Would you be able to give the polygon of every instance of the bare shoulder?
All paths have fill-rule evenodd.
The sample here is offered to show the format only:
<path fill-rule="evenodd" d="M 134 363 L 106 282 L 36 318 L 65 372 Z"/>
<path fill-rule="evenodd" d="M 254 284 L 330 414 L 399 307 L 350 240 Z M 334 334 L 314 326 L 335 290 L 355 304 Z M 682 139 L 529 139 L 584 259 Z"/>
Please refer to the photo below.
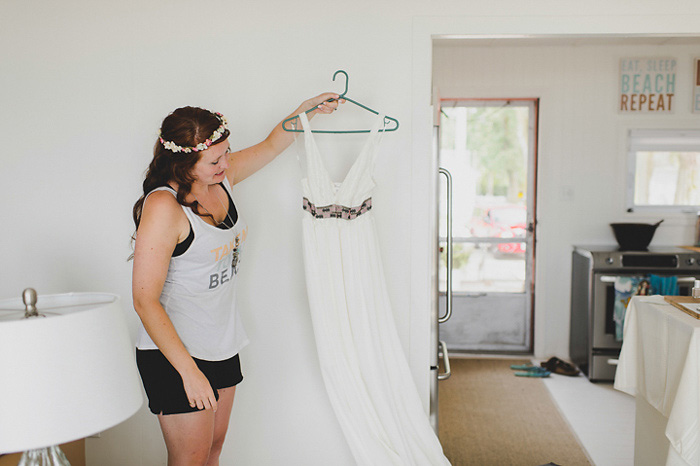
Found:
<path fill-rule="evenodd" d="M 132 281 L 133 293 L 135 302 L 141 302 L 145 299 L 156 302 L 161 292 L 167 273 L 172 253 L 183 234 L 184 228 L 188 228 L 186 216 L 172 193 L 165 191 L 157 191 L 150 194 L 144 202 L 141 218 L 136 234 L 134 249 L 134 257 Z"/>
<path fill-rule="evenodd" d="M 139 227 L 139 233 L 143 230 L 160 235 L 164 235 L 168 238 L 184 239 L 189 231 L 189 224 L 181 206 L 171 192 L 165 191 L 157 191 L 150 194 L 144 203 L 141 220 Z"/>
<path fill-rule="evenodd" d="M 171 192 L 164 190 L 156 191 L 149 194 L 144 203 L 144 211 L 148 209 L 152 213 L 161 215 L 170 213 L 171 214 L 181 207 L 180 206 L 175 197 Z"/>

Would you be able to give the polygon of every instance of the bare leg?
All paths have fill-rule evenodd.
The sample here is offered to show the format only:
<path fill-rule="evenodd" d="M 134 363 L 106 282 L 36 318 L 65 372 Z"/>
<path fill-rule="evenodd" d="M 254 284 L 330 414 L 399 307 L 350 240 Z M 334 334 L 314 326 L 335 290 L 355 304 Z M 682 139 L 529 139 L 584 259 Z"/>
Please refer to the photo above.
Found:
<path fill-rule="evenodd" d="M 229 423 L 236 386 L 217 390 L 219 394 L 218 408 L 215 414 L 213 439 L 208 460 L 206 466 L 219 466 L 219 458 L 225 439 Z"/>
<path fill-rule="evenodd" d="M 168 452 L 168 466 L 203 466 L 207 464 L 214 436 L 215 413 L 211 409 L 190 413 L 163 415 L 158 416 Z"/>

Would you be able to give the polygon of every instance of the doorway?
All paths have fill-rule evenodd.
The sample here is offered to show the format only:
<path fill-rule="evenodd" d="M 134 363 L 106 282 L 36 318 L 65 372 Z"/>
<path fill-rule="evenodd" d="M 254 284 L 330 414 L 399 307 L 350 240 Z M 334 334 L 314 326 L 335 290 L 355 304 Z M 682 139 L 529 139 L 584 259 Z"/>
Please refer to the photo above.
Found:
<path fill-rule="evenodd" d="M 538 98 L 525 99 L 441 99 L 439 129 L 437 133 L 438 160 L 441 168 L 450 172 L 452 181 L 452 210 L 448 215 L 445 189 L 441 189 L 439 232 L 441 254 L 439 262 L 439 292 L 442 308 L 447 292 L 447 224 L 452 224 L 452 274 L 451 278 L 452 318 L 440 326 L 440 337 L 452 351 L 515 353 L 531 353 L 533 348 L 533 326 L 536 189 Z"/>

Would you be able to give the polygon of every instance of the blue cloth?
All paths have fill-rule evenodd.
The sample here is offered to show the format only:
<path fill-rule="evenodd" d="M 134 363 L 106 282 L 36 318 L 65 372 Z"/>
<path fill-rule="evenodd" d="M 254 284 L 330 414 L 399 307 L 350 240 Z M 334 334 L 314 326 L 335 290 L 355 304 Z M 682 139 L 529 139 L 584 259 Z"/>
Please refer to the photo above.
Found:
<path fill-rule="evenodd" d="M 617 277 L 614 284 L 615 294 L 614 311 L 613 318 L 615 322 L 615 337 L 617 341 L 622 341 L 626 309 L 630 299 L 636 295 L 649 295 L 653 294 L 657 295 L 674 296 L 679 295 L 679 289 L 676 276 L 661 276 L 652 274 L 647 276 L 633 277 Z"/>
<path fill-rule="evenodd" d="M 679 289 L 676 276 L 660 276 L 652 274 L 649 277 L 651 289 L 652 294 L 655 294 L 667 296 L 675 296 L 679 295 Z"/>

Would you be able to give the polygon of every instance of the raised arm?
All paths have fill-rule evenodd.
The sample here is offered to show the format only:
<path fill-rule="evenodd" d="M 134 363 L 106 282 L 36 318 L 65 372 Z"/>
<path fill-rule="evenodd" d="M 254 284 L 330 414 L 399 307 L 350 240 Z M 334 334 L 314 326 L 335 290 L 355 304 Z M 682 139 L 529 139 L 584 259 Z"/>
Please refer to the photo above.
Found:
<path fill-rule="evenodd" d="M 281 121 L 271 132 L 264 141 L 245 149 L 229 154 L 229 167 L 227 171 L 227 176 L 232 185 L 236 184 L 262 168 L 288 147 L 293 142 L 293 134 L 282 129 Z M 302 103 L 290 116 L 298 115 L 315 107 L 315 111 L 308 113 L 309 119 L 319 113 L 330 114 L 337 108 L 339 102 L 335 100 L 328 102 L 329 99 L 338 99 L 338 94 L 332 93 L 324 93 Z"/>
<path fill-rule="evenodd" d="M 169 192 L 159 191 L 150 195 L 145 202 L 135 241 L 133 270 L 132 289 L 134 307 L 151 339 L 181 376 L 191 406 L 216 409 L 217 401 L 208 381 L 198 368 L 182 342 L 159 300 L 166 278 L 171 255 L 179 240 L 189 232 L 189 224 L 178 203 Z"/>

